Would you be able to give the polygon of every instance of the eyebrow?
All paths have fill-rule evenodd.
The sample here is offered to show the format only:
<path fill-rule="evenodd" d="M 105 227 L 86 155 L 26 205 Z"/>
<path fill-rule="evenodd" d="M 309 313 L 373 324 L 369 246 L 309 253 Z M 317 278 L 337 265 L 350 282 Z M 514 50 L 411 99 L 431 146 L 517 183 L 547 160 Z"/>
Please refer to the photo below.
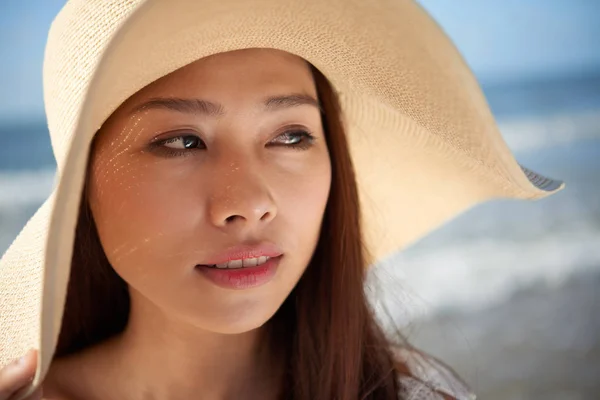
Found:
<path fill-rule="evenodd" d="M 184 113 L 189 113 L 200 114 L 210 116 L 218 116 L 223 114 L 224 110 L 221 105 L 204 100 L 198 99 L 168 98 L 153 98 L 136 106 L 132 109 L 131 114 L 137 114 L 137 113 L 153 109 L 158 109 L 169 110 Z"/>
<path fill-rule="evenodd" d="M 322 112 L 322 108 L 320 102 L 312 96 L 304 94 L 291 94 L 289 95 L 279 96 L 275 96 L 267 98 L 264 102 L 264 104 L 267 110 L 273 111 L 285 108 L 295 107 L 305 105 L 313 106 Z"/>
<path fill-rule="evenodd" d="M 158 109 L 169 110 L 184 113 L 199 114 L 209 116 L 219 116 L 225 114 L 225 109 L 223 105 L 205 100 L 199 99 L 169 98 L 153 98 L 136 106 L 132 109 L 131 114 L 135 114 L 141 112 L 152 109 Z M 311 96 L 306 94 L 288 94 L 290 95 L 273 96 L 269 97 L 264 100 L 263 105 L 267 111 L 273 111 L 306 105 L 312 106 L 322 112 L 322 108 L 318 100 Z"/>

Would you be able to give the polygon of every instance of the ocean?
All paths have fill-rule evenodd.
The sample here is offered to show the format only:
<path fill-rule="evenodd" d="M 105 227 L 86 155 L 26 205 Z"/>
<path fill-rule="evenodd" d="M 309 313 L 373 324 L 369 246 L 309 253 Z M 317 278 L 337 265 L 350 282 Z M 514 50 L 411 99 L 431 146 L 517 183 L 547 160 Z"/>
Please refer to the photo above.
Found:
<path fill-rule="evenodd" d="M 567 188 L 558 194 L 538 202 L 492 201 L 467 211 L 406 250 L 384 261 L 371 271 L 369 289 L 376 303 L 385 305 L 412 341 L 456 367 L 485 399 L 592 399 L 600 384 L 600 313 L 594 312 L 600 304 L 595 293 L 600 282 L 600 74 L 536 82 L 531 81 L 483 87 L 505 138 L 520 163 L 535 171 L 566 182 Z M 48 195 L 53 185 L 55 166 L 44 119 L 0 123 L 0 253 L 4 252 L 27 220 Z"/>

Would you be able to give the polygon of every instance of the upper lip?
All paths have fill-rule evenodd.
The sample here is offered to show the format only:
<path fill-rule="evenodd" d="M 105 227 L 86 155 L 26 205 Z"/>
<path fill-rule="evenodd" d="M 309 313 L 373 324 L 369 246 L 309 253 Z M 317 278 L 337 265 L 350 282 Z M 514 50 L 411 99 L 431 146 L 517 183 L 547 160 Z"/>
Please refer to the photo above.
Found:
<path fill-rule="evenodd" d="M 198 265 L 214 265 L 226 263 L 233 260 L 241 260 L 250 258 L 267 257 L 271 258 L 281 256 L 282 254 L 281 250 L 274 244 L 270 243 L 263 243 L 256 245 L 239 245 L 231 247 L 224 251 L 214 255 Z"/>

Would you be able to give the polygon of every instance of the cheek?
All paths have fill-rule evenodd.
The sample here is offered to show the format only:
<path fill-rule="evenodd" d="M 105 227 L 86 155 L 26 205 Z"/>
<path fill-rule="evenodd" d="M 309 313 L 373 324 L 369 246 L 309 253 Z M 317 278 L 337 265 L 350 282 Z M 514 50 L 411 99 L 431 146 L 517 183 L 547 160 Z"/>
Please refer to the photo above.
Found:
<path fill-rule="evenodd" d="M 277 190 L 277 202 L 280 233 L 289 238 L 298 242 L 291 248 L 299 250 L 298 255 L 308 262 L 319 238 L 321 225 L 325 209 L 328 201 L 331 183 L 331 170 L 328 158 L 324 157 L 310 164 L 308 168 L 301 173 L 288 176 Z"/>
<path fill-rule="evenodd" d="M 194 186 L 187 184 L 184 177 L 179 177 L 162 168 L 154 168 L 146 162 L 119 163 L 113 171 L 105 173 L 99 168 L 94 168 L 91 176 L 90 195 L 90 203 L 103 248 L 109 260 L 117 272 L 126 274 L 128 266 L 144 266 L 145 271 L 159 269 L 154 267 L 159 259 L 165 261 L 165 258 L 176 260 L 186 237 L 190 236 L 200 217 L 203 206 Z"/>
<path fill-rule="evenodd" d="M 280 215 L 286 220 L 294 221 L 294 227 L 303 228 L 299 232 L 310 232 L 318 230 L 326 205 L 329 193 L 330 179 L 324 174 L 319 176 L 307 176 L 291 182 L 280 196 L 284 200 L 278 205 Z"/>

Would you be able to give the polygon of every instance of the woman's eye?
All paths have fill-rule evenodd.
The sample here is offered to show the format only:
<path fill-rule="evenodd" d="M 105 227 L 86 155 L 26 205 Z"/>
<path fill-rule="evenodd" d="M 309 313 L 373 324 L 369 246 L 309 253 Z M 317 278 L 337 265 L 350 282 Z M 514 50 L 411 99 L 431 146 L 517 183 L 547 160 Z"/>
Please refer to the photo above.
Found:
<path fill-rule="evenodd" d="M 197 135 L 183 135 L 157 141 L 150 143 L 149 148 L 150 151 L 159 156 L 165 157 L 170 158 L 168 157 L 186 156 L 195 153 L 195 150 L 202 150 L 206 149 L 205 143 Z"/>
<path fill-rule="evenodd" d="M 271 145 L 282 146 L 300 149 L 306 149 L 310 147 L 314 142 L 315 138 L 308 132 L 303 130 L 294 131 L 286 132 L 278 136 L 269 143 Z"/>
<path fill-rule="evenodd" d="M 161 145 L 168 148 L 178 150 L 182 150 L 200 148 L 205 148 L 204 142 L 198 137 L 193 135 L 185 135 L 187 136 L 182 136 L 171 138 L 161 142 Z"/>

